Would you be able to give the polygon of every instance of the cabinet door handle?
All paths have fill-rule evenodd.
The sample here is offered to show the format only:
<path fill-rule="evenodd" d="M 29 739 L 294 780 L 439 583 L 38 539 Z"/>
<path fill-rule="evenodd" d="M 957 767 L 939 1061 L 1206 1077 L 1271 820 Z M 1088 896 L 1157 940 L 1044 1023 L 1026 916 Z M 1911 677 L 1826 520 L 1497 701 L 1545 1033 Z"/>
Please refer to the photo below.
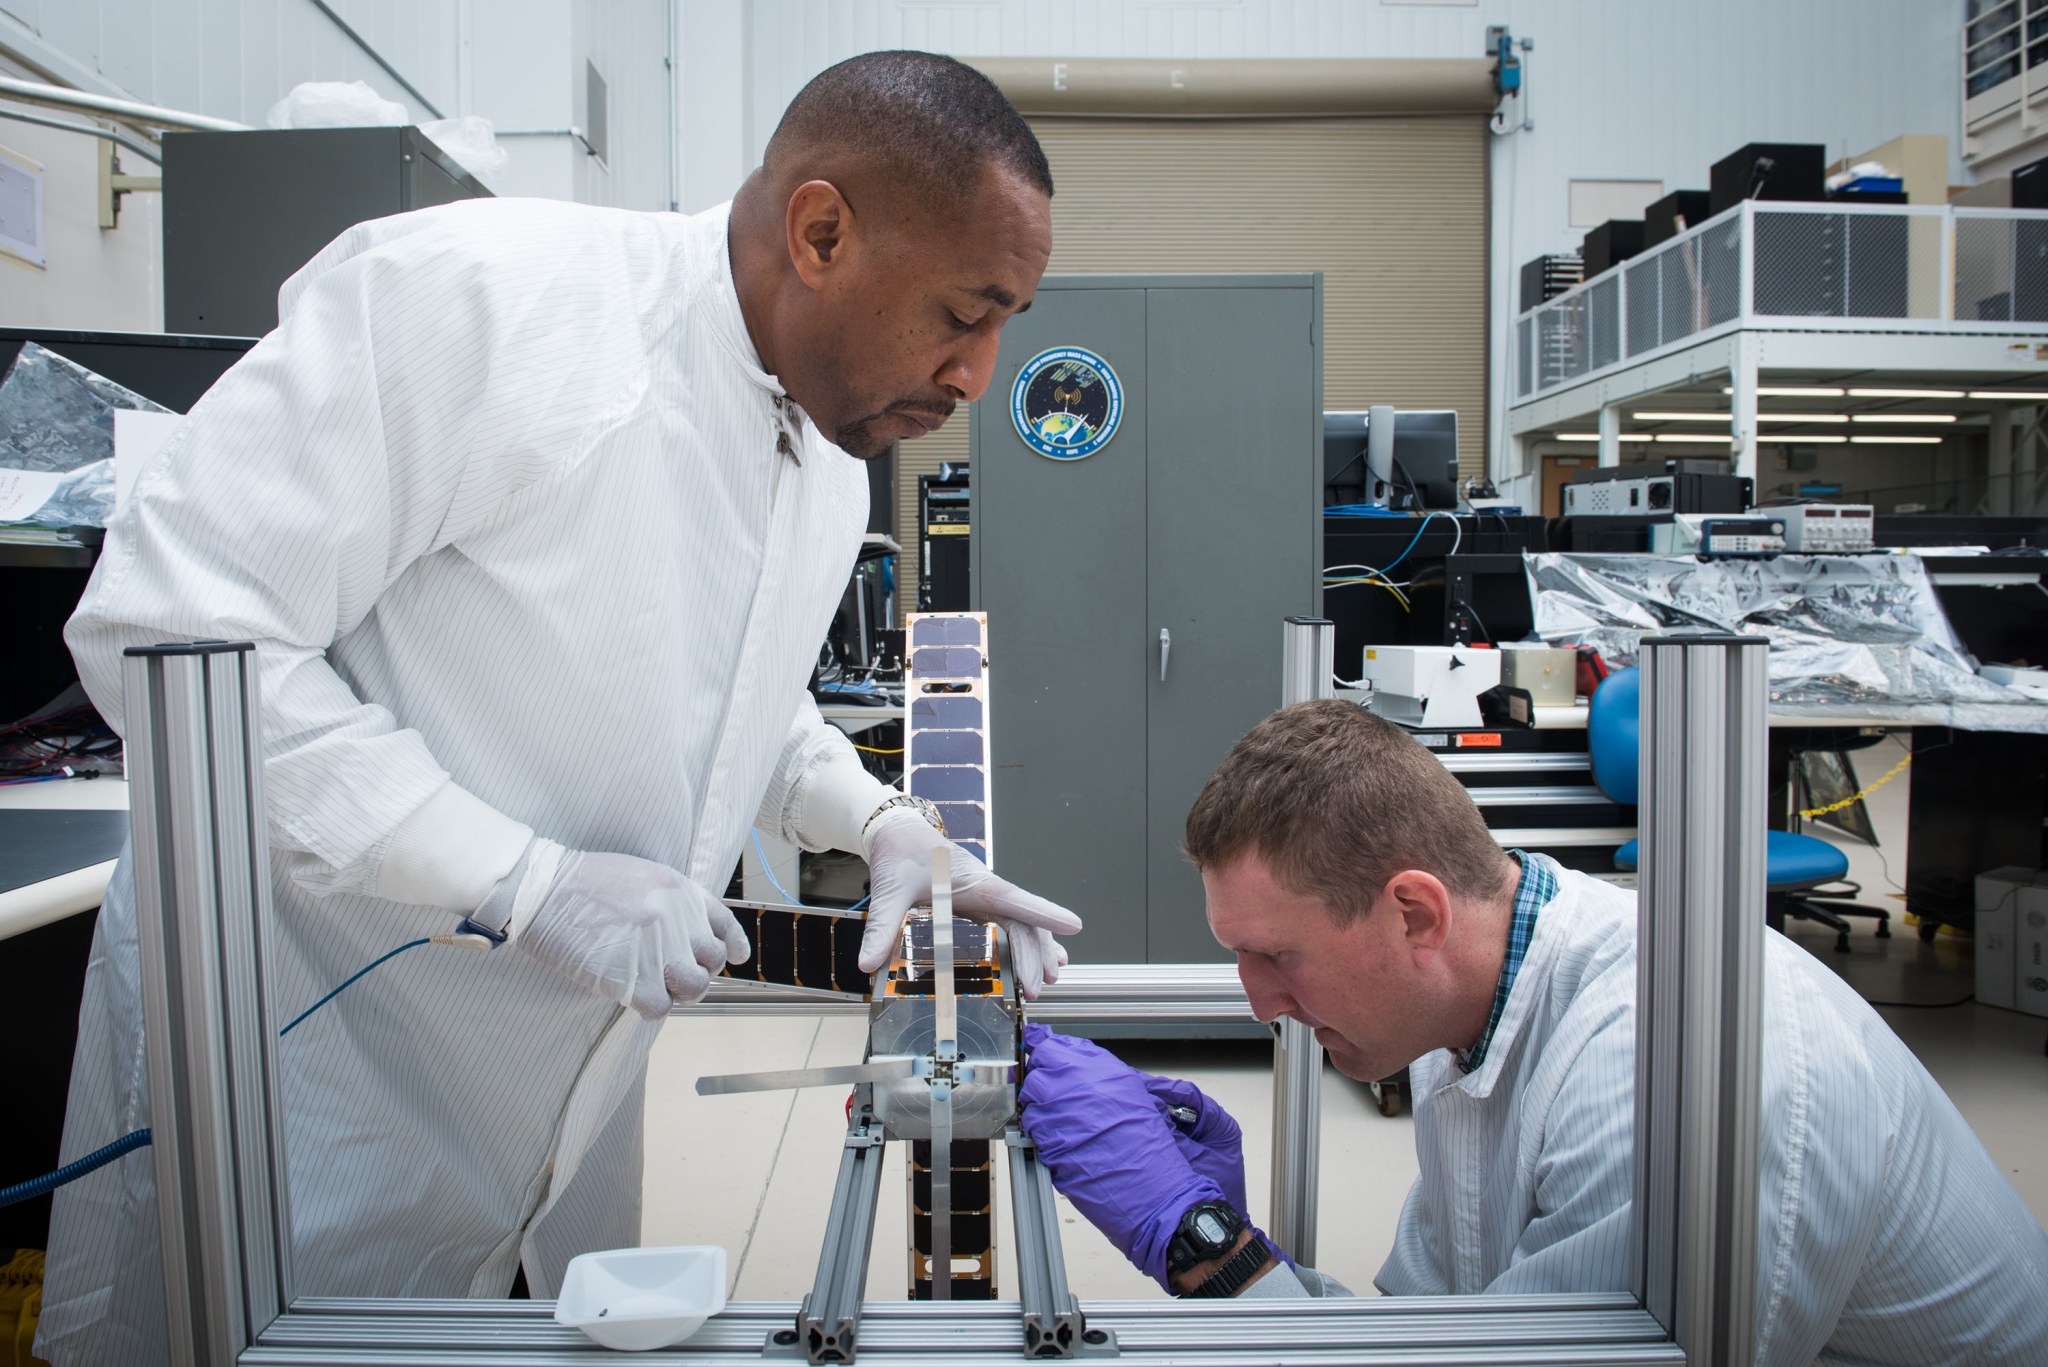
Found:
<path fill-rule="evenodd" d="M 1159 678 L 1162 683 L 1166 682 L 1167 678 L 1171 644 L 1170 633 L 1168 629 L 1162 627 L 1159 632 Z"/>

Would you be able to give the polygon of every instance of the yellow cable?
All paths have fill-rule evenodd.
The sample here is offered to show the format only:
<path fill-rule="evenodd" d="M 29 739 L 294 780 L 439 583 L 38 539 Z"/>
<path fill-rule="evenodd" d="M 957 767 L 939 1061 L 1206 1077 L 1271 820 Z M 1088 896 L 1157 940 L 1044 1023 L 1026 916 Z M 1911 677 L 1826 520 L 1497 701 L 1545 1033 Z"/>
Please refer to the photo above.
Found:
<path fill-rule="evenodd" d="M 1882 787 L 1901 772 L 1910 764 L 1911 758 L 1909 753 L 1880 778 L 1849 797 L 1815 809 L 1797 812 L 1799 819 L 1812 819 L 1830 814 L 1848 807 Z"/>
<path fill-rule="evenodd" d="M 1406 611 L 1409 607 L 1409 600 L 1402 590 L 1389 581 L 1379 578 L 1356 576 L 1339 579 L 1325 579 L 1323 587 L 1328 588 L 1362 584 L 1382 588 L 1392 593 L 1401 603 Z"/>
<path fill-rule="evenodd" d="M 857 750 L 882 755 L 900 755 L 904 753 L 903 748 L 889 749 L 867 746 L 852 742 L 848 742 Z"/>

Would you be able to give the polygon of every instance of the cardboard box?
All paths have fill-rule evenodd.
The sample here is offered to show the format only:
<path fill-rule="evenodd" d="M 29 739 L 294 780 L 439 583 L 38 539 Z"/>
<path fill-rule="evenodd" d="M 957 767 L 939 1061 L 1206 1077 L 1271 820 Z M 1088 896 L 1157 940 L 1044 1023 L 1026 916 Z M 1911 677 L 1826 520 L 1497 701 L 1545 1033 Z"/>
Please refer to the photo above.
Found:
<path fill-rule="evenodd" d="M 2018 889 L 2015 945 L 2017 976 L 2014 1005 L 2017 1010 L 2048 1018 L 2048 887 L 2032 884 Z"/>
<path fill-rule="evenodd" d="M 1980 1003 L 2012 1010 L 2015 1005 L 2018 976 L 2015 944 L 2018 921 L 2018 900 L 2020 888 L 2033 886 L 2039 876 L 2038 871 L 2018 866 L 2007 866 L 1978 875 L 1974 880 L 1974 922 L 1975 996 Z"/>

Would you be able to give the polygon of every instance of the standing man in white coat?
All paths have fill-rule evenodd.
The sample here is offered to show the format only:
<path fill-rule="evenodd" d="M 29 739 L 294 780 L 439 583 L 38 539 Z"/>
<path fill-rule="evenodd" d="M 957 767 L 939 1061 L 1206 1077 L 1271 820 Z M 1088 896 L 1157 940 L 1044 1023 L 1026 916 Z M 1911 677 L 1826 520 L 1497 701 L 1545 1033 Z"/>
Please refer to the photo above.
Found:
<path fill-rule="evenodd" d="M 1031 131 L 991 83 L 960 63 L 923 53 L 871 53 L 827 70 L 799 94 L 734 203 L 691 217 L 487 199 L 352 228 L 286 284 L 277 328 L 209 392 L 124 503 L 68 637 L 90 696 L 119 729 L 122 648 L 165 639 L 246 638 L 256 642 L 277 924 L 269 984 L 288 1015 L 395 945 L 472 921 L 507 943 L 485 954 L 427 947 L 395 959 L 297 1027 L 280 1047 L 297 1290 L 302 1294 L 504 1297 L 518 1277 L 546 1297 L 575 1252 L 638 1242 L 644 1060 L 663 1018 L 750 949 L 719 898 L 753 825 L 804 847 L 863 852 L 874 892 L 863 966 L 878 966 L 908 906 L 929 895 L 930 811 L 871 779 L 804 690 L 867 520 L 863 460 L 934 428 L 988 386 L 1003 322 L 1029 305 L 1050 252 L 1050 172 Z M 164 1314 L 150 1158 L 144 1153 L 95 1172 L 58 1195 L 38 1351 L 57 1365 L 161 1362 Z M 124 859 L 101 913 L 81 1018 L 64 1142 L 79 1154 L 149 1124 L 131 878 Z M 1077 918 L 976 868 L 965 870 L 955 906 L 1010 925 L 1027 993 L 1054 977 Z"/>
<path fill-rule="evenodd" d="M 1467 793 L 1438 760 L 1398 727 L 1347 702 L 1320 701 L 1282 709 L 1239 741 L 1188 816 L 1186 850 L 1204 877 L 1212 933 L 1234 955 L 1255 1015 L 1307 1023 L 1341 1073 L 1368 1081 L 1410 1066 L 1420 1170 L 1377 1285 L 1387 1295 L 1628 1291 L 1637 993 L 1635 895 L 1537 856 L 1500 851 Z M 1756 1364 L 2035 1364 L 2048 1343 L 2048 1238 L 1946 1096 L 1865 1001 L 1788 939 L 1766 934 Z M 1290 1263 L 1249 1224 L 1237 1125 L 1191 1084 L 1139 1074 L 1094 1045 L 1031 1027 L 1022 1116 L 1058 1187 L 1142 1269 L 1183 1296 L 1291 1297 L 1350 1294 L 1330 1277 Z"/>

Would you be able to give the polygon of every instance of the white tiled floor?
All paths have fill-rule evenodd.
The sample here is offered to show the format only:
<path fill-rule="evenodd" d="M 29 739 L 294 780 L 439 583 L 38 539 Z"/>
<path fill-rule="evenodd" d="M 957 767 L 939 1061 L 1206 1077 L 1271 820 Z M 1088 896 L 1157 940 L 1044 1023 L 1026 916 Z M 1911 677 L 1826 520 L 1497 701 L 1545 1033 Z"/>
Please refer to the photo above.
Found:
<path fill-rule="evenodd" d="M 858 1062 L 863 1024 L 858 1016 L 675 1019 L 655 1049 L 650 1072 L 643 1240 L 648 1243 L 719 1243 L 729 1250 L 734 1297 L 796 1300 L 809 1290 L 837 1165 L 845 1094 L 832 1090 L 698 1099 L 691 1088 L 697 1074 Z M 2048 1021 L 1970 1004 L 1940 1009 L 1883 1008 L 1883 1014 L 1941 1082 L 2037 1217 L 2048 1223 Z M 1319 1264 L 1355 1290 L 1368 1294 L 1416 1172 L 1411 1122 L 1380 1116 L 1364 1086 L 1325 1071 Z M 1896 915 L 1892 939 L 1878 940 L 1869 921 L 1855 921 L 1850 953 L 1837 953 L 1831 930 L 1795 922 L 1791 935 L 1874 1001 L 1945 1003 L 1969 996 L 1973 985 L 1969 940 L 1946 934 L 1927 945 Z M 1254 1042 L 1120 1044 L 1119 1052 L 1148 1071 L 1192 1078 L 1235 1115 L 1245 1129 L 1248 1191 L 1263 1218 L 1270 1159 L 1270 1047 Z M 1866 903 L 1903 911 L 1890 878 L 1902 879 L 1908 770 L 1869 800 L 1890 877 L 1876 850 L 1843 840 Z M 1063 1201 L 1064 1242 L 1072 1284 L 1090 1298 L 1155 1296 L 1159 1292 Z M 869 1277 L 869 1296 L 888 1299 L 907 1285 L 904 1180 L 900 1152 L 886 1170 Z M 1866 781 L 1883 773 L 1903 753 L 1890 742 L 1854 757 Z M 1007 1227 L 998 1216 L 998 1284 L 1010 1259 Z M 1007 1205 L 1007 1179 L 998 1167 L 999 1211 Z"/>

